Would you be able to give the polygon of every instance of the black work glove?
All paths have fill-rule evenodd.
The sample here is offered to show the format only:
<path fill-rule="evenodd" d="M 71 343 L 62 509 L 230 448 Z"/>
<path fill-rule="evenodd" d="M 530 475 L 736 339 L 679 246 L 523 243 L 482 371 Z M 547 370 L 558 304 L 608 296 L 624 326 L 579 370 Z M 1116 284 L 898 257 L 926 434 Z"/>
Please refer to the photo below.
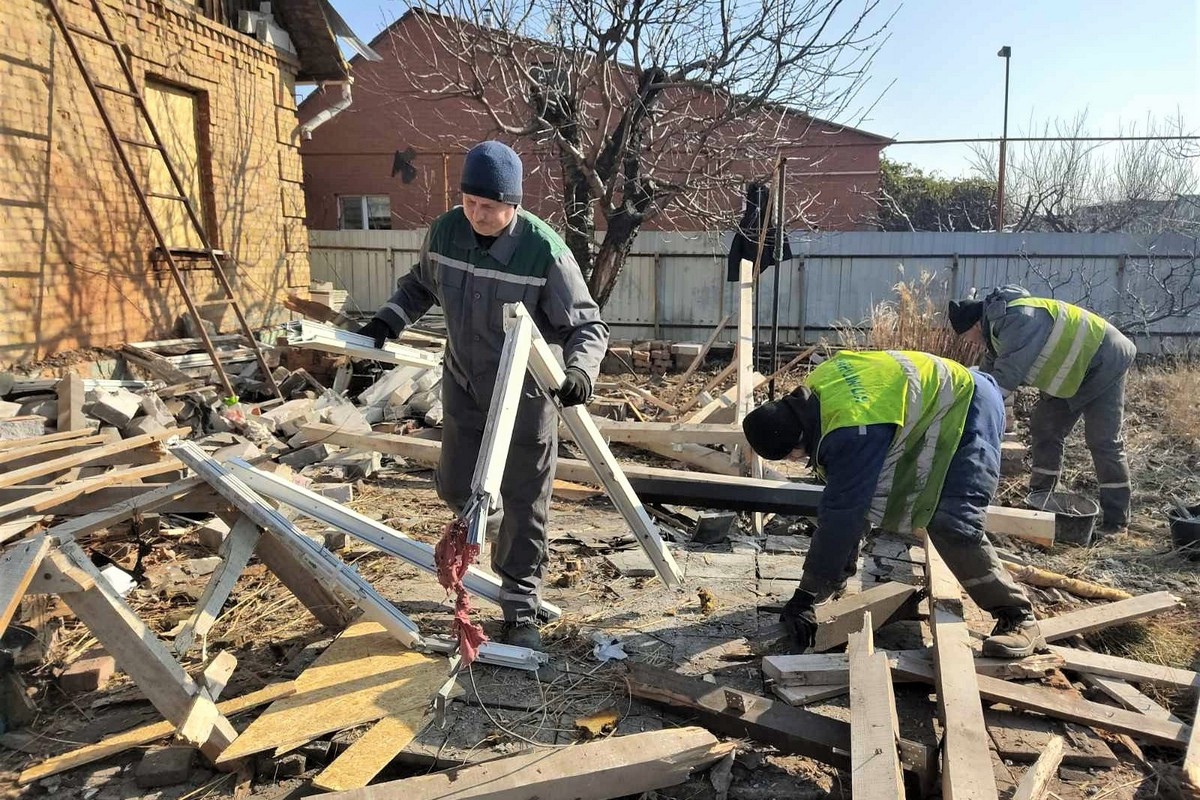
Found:
<path fill-rule="evenodd" d="M 815 595 L 802 589 L 796 589 L 793 596 L 784 607 L 780 620 L 798 653 L 803 653 L 814 645 L 818 626 L 814 607 Z"/>
<path fill-rule="evenodd" d="M 579 367 L 567 367 L 565 371 L 565 378 L 556 394 L 563 408 L 585 403 L 590 396 L 592 390 L 590 377 Z"/>
<path fill-rule="evenodd" d="M 358 334 L 369 337 L 373 339 L 375 348 L 382 349 L 387 339 L 395 336 L 389 325 L 379 318 L 373 318 L 357 331 Z"/>

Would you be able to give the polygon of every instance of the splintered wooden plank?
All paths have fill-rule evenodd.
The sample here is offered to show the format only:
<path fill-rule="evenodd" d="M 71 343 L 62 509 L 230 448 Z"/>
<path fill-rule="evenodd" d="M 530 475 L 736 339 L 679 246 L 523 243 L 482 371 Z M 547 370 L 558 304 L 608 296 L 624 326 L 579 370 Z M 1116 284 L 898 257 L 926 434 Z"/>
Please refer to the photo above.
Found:
<path fill-rule="evenodd" d="M 694 772 L 722 759 L 734 749 L 733 743 L 720 743 L 711 734 L 699 727 L 660 730 L 616 737 L 548 751 L 539 749 L 466 767 L 384 783 L 362 789 L 326 795 L 329 800 L 524 800 L 528 798 L 570 798 L 574 800 L 605 800 L 620 795 L 638 795 L 685 782 Z"/>
<path fill-rule="evenodd" d="M 815 643 L 812 649 L 817 652 L 825 651 L 846 643 L 850 634 L 861 629 L 863 617 L 869 612 L 875 630 L 897 618 L 906 610 L 908 602 L 916 593 L 916 588 L 899 582 L 888 582 L 873 587 L 858 594 L 846 596 L 817 607 L 816 614 L 818 625 Z"/>
<path fill-rule="evenodd" d="M 81 766 L 119 754 L 128 750 L 171 736 L 177 727 L 166 720 L 133 728 L 109 737 L 95 744 L 91 744 L 50 758 L 23 771 L 17 782 L 23 785 Z M 259 690 L 217 704 L 217 709 L 222 715 L 230 716 L 255 707 L 273 702 L 294 693 L 296 689 L 295 682 L 288 681 L 269 685 Z"/>
<path fill-rule="evenodd" d="M 772 693 L 791 706 L 802 706 L 850 693 L 850 687 L 848 683 L 829 684 L 789 685 L 772 684 L 770 688 Z"/>
<path fill-rule="evenodd" d="M 938 707 L 943 726 L 943 796 L 950 798 L 970 798 L 994 800 L 998 795 L 978 684 L 979 678 L 975 673 L 969 631 L 961 616 L 961 589 L 928 536 L 925 543 L 928 577 L 932 606 L 930 619 L 934 642 L 933 671 L 936 675 Z"/>
<path fill-rule="evenodd" d="M 131 519 L 136 515 L 148 513 L 183 497 L 205 484 L 200 476 L 193 476 L 157 489 L 151 490 L 56 526 L 48 532 L 62 538 L 72 538 L 104 529 Z"/>
<path fill-rule="evenodd" d="M 1098 690 L 1123 707 L 1157 719 L 1174 722 L 1181 721 L 1168 710 L 1123 680 L 1104 676 L 1084 674 L 1083 679 L 1086 684 Z"/>
<path fill-rule="evenodd" d="M 1200 674 L 1189 670 L 1142 662 L 1136 660 L 1062 646 L 1050 646 L 1050 652 L 1063 658 L 1064 668 L 1076 672 L 1106 676 L 1139 683 L 1148 683 L 1185 689 L 1200 689 Z"/>
<path fill-rule="evenodd" d="M 1191 730 L 1186 725 L 1159 720 L 1131 711 L 1085 700 L 1067 693 L 1041 687 L 1016 683 L 977 675 L 979 693 L 984 699 L 1018 708 L 1038 712 L 1072 722 L 1125 734 L 1159 744 L 1181 748 L 1185 747 Z M 899 659 L 894 669 L 909 678 L 931 683 L 934 675 L 926 663 L 914 659 Z"/>
<path fill-rule="evenodd" d="M 1095 605 L 1045 620 L 1039 620 L 1039 625 L 1046 641 L 1055 641 L 1072 635 L 1085 633 L 1118 625 L 1179 608 L 1181 603 L 1177 597 L 1166 591 L 1161 591 L 1111 603 Z"/>
<path fill-rule="evenodd" d="M 724 315 L 683 374 L 677 379 L 676 386 L 671 396 L 673 401 L 677 403 L 679 394 L 686 385 L 688 380 L 704 362 L 705 358 L 728 323 L 731 316 Z"/>
<path fill-rule="evenodd" d="M 43 533 L 8 547 L 0 555 L 0 633 L 6 629 L 33 577 L 51 545 L 50 539 Z"/>
<path fill-rule="evenodd" d="M 327 791 L 343 791 L 365 786 L 413 740 L 422 726 L 427 710 L 426 706 L 414 706 L 408 710 L 386 716 L 374 724 L 369 731 L 357 740 L 316 776 L 312 780 L 312 786 Z"/>
<path fill-rule="evenodd" d="M 1046 749 L 1036 762 L 1023 776 L 1011 800 L 1043 800 L 1063 758 L 1064 750 L 1064 739 L 1060 736 L 1053 736 L 1047 745 Z"/>
<path fill-rule="evenodd" d="M 50 572 L 60 572 L 67 578 L 76 571 L 90 579 L 90 585 L 82 591 L 69 591 L 59 594 L 62 600 L 114 658 L 119 668 L 128 674 L 160 713 L 173 724 L 181 725 L 192 711 L 196 700 L 212 703 L 206 698 L 196 698 L 201 689 L 172 657 L 165 645 L 132 610 L 95 568 L 80 547 L 72 541 L 59 541 L 58 547 L 42 561 Z M 217 719 L 201 749 L 210 759 L 216 758 L 238 735 L 222 715 Z"/>
<path fill-rule="evenodd" d="M 124 453 L 155 444 L 173 436 L 185 436 L 191 429 L 184 427 L 177 427 L 160 432 L 141 435 L 110 444 L 92 448 L 76 453 L 20 468 L 0 475 L 0 486 L 12 486 L 56 472 L 87 464 L 95 463 L 115 454 Z"/>
<path fill-rule="evenodd" d="M 853 796 L 868 798 L 904 798 L 903 778 L 898 753 L 899 727 L 887 656 L 874 650 L 870 612 L 864 616 L 863 630 L 850 636 L 847 649 L 850 667 L 851 736 L 851 771 Z"/>
<path fill-rule="evenodd" d="M 445 680 L 446 661 L 413 651 L 396 640 L 378 623 L 359 622 L 350 626 L 296 680 L 297 693 L 274 704 L 261 714 L 218 759 L 218 763 L 227 763 L 250 754 L 309 741 L 325 734 L 375 721 L 389 715 L 407 713 L 415 707 L 424 709 Z"/>
<path fill-rule="evenodd" d="M 223 561 L 212 574 L 198 603 L 183 628 L 173 641 L 172 648 L 181 655 L 187 652 L 198 637 L 205 637 L 215 622 L 233 587 L 255 551 L 260 535 L 258 526 L 244 516 L 240 515 L 218 550 Z"/>
<path fill-rule="evenodd" d="M 110 437 L 106 435 L 93 435 L 80 438 L 62 440 L 38 441 L 20 448 L 11 448 L 0 452 L 0 465 L 6 465 L 16 462 L 23 462 L 31 456 L 38 456 L 47 460 L 55 453 L 60 454 L 64 451 L 76 452 L 92 446 L 105 444 L 111 441 Z"/>
<path fill-rule="evenodd" d="M 91 435 L 90 429 L 79 429 L 81 430 L 61 431 L 55 433 L 17 439 L 0 441 L 0 452 L 7 452 L 15 449 L 22 448 L 41 443 L 61 441 L 84 438 Z"/>
<path fill-rule="evenodd" d="M 732 689 L 640 663 L 628 663 L 627 683 L 633 696 L 666 705 L 696 717 L 709 729 L 733 736 L 750 738 L 775 747 L 782 752 L 805 756 L 843 768 L 850 767 L 851 724 L 750 693 Z M 931 747 L 915 742 L 900 740 L 901 762 L 906 772 L 913 773 L 922 786 L 928 786 L 935 772 Z M 741 708 L 729 703 L 732 696 Z"/>

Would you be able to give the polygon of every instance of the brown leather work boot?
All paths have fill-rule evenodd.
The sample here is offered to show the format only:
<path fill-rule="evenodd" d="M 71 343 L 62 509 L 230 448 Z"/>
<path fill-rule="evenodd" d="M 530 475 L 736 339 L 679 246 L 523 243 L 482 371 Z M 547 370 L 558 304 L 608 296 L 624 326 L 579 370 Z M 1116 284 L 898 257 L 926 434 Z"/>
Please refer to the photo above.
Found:
<path fill-rule="evenodd" d="M 1027 657 L 1037 652 L 1047 651 L 1047 645 L 1036 620 L 1029 614 L 1000 614 L 992 633 L 983 643 L 982 654 L 987 657 L 1017 659 Z"/>

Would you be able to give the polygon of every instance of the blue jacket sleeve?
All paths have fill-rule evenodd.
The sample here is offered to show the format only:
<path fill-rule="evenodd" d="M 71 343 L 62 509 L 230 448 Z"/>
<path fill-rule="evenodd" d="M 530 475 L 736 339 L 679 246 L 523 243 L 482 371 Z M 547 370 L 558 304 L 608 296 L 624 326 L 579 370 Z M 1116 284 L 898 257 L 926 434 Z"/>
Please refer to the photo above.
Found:
<path fill-rule="evenodd" d="M 851 428 L 837 429 L 822 437 L 816 461 L 825 469 L 826 484 L 818 508 L 818 522 L 805 563 L 802 587 L 820 597 L 832 590 L 841 582 L 848 561 L 864 531 L 885 458 L 895 433 L 895 425 L 878 424 Z"/>

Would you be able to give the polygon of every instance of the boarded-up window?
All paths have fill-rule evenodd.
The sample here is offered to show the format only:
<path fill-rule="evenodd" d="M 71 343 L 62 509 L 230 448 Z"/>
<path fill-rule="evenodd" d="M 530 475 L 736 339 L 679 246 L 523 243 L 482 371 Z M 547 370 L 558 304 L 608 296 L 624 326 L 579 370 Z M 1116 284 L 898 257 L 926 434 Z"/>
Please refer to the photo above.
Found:
<path fill-rule="evenodd" d="M 178 87 L 147 80 L 144 95 L 149 114 L 161 137 L 166 151 L 183 184 L 185 191 L 206 232 L 210 230 L 202 188 L 206 171 L 202 166 L 199 130 L 200 105 L 198 95 Z M 161 227 L 168 245 L 173 248 L 198 248 L 203 245 L 192 226 L 182 201 L 152 196 L 149 201 L 156 220 Z M 176 195 L 177 191 L 164 162 L 156 151 L 150 158 L 149 191 L 165 195 Z"/>

